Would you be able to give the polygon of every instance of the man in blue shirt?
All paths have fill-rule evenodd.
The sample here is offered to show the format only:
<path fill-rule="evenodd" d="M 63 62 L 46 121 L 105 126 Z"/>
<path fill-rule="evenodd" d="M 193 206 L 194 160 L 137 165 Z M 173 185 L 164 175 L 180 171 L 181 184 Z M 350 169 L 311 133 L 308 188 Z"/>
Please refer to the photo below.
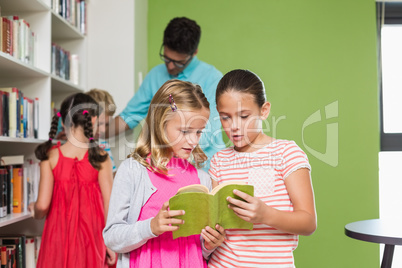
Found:
<path fill-rule="evenodd" d="M 129 129 L 135 128 L 146 115 L 152 98 L 160 87 L 167 81 L 171 79 L 178 79 L 184 81 L 188 81 L 200 85 L 206 97 L 210 104 L 210 116 L 209 121 L 200 141 L 200 145 L 208 157 L 208 161 L 204 169 L 208 170 L 210 160 L 215 153 L 225 147 L 222 137 L 220 120 L 216 108 L 215 94 L 217 85 L 223 74 L 213 66 L 199 60 L 196 56 L 198 52 L 198 45 L 200 40 L 201 30 L 195 21 L 184 17 L 171 19 L 164 32 L 163 43 L 160 50 L 160 56 L 164 63 L 156 66 L 148 73 L 138 91 L 128 103 L 126 107 L 120 115 L 115 118 L 115 122 L 116 134 Z"/>

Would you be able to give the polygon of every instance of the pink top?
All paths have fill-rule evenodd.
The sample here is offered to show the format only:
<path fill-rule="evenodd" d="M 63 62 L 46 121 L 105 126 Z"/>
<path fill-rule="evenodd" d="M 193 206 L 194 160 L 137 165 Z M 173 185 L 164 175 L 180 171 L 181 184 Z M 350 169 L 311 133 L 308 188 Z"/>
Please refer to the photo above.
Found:
<path fill-rule="evenodd" d="M 187 237 L 182 237 L 175 239 L 172 238 L 172 232 L 166 232 L 159 236 L 151 239 L 143 245 L 130 253 L 130 268 L 143 267 L 170 267 L 174 268 L 187 267 L 195 268 L 202 267 L 207 267 L 206 262 L 203 258 L 200 240 L 200 235 L 195 235 Z M 186 160 L 176 158 L 172 158 L 167 166 L 169 170 L 169 176 L 158 174 L 148 171 L 148 174 L 152 183 L 158 190 L 150 197 L 141 210 L 138 221 L 145 220 L 156 216 L 164 203 L 174 196 L 179 188 L 192 184 L 200 184 L 197 170 Z"/>

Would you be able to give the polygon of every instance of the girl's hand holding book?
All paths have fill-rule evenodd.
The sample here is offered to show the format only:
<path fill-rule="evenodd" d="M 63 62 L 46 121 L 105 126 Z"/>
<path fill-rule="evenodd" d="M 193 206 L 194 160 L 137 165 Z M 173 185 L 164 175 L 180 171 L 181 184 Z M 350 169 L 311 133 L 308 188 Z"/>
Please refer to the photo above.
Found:
<path fill-rule="evenodd" d="M 163 204 L 163 205 L 161 209 L 158 213 L 151 221 L 151 230 L 154 235 L 158 236 L 168 231 L 175 231 L 179 229 L 179 226 L 171 226 L 174 224 L 183 224 L 184 222 L 183 220 L 174 218 L 172 217 L 183 215 L 186 213 L 182 210 L 168 210 L 169 205 L 169 201 L 168 201 Z"/>
<path fill-rule="evenodd" d="M 204 245 L 207 250 L 212 250 L 221 245 L 225 239 L 226 235 L 224 228 L 217 224 L 215 227 L 217 229 L 215 230 L 207 225 L 206 228 L 202 230 L 201 235 L 203 237 L 204 241 Z"/>
<path fill-rule="evenodd" d="M 227 197 L 227 200 L 230 204 L 227 206 L 232 209 L 237 216 L 243 219 L 248 222 L 257 223 L 263 223 L 265 218 L 264 216 L 267 212 L 267 209 L 273 209 L 268 206 L 262 201 L 258 197 L 254 197 L 247 194 L 243 192 L 238 190 L 234 190 L 233 193 L 246 201 L 239 200 L 231 197 Z"/>

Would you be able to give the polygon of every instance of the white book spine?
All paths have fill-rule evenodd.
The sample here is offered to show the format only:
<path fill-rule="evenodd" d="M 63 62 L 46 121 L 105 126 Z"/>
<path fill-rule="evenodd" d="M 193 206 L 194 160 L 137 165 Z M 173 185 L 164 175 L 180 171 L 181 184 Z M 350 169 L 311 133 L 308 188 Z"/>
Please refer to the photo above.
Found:
<path fill-rule="evenodd" d="M 70 81 L 74 84 L 79 85 L 79 57 L 77 54 L 73 54 L 71 55 L 70 66 Z"/>

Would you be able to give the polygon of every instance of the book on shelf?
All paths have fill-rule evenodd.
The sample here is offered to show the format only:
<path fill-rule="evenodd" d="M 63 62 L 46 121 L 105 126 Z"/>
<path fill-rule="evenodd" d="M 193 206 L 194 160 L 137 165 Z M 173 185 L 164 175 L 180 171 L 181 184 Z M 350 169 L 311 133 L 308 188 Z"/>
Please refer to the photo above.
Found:
<path fill-rule="evenodd" d="M 71 54 L 70 59 L 70 80 L 73 84 L 78 85 L 79 85 L 79 56 L 76 54 Z"/>
<path fill-rule="evenodd" d="M 87 8 L 85 0 L 51 0 L 51 7 L 54 12 L 64 18 L 68 23 L 77 28 L 77 30 L 84 34 L 86 33 L 86 18 Z"/>
<path fill-rule="evenodd" d="M 23 268 L 35 268 L 37 263 L 38 255 L 40 246 L 41 238 L 40 236 L 27 236 L 19 234 L 15 235 L 0 235 L 0 248 L 2 255 L 0 256 L 2 267 Z"/>
<path fill-rule="evenodd" d="M 13 174 L 12 173 L 13 195 L 13 213 L 22 213 L 24 210 L 23 194 L 24 175 L 23 170 L 24 170 L 22 166 L 15 166 L 12 168 Z"/>
<path fill-rule="evenodd" d="M 4 169 L 0 169 L 0 218 L 3 217 L 7 216 L 7 189 L 8 185 L 7 178 L 7 171 Z"/>
<path fill-rule="evenodd" d="M 63 79 L 70 81 L 78 85 L 78 58 L 75 54 L 73 58 L 72 57 L 71 53 L 55 43 L 52 43 L 51 56 L 52 61 L 51 64 L 51 73 Z M 70 73 L 74 73 L 74 80 L 72 81 L 71 78 Z M 72 60 L 74 60 L 74 65 L 70 64 Z M 74 70 L 70 70 L 73 66 Z"/>
<path fill-rule="evenodd" d="M 40 173 L 39 164 L 30 159 L 24 160 L 24 155 L 17 155 L 13 156 L 2 156 L 0 160 L 0 182 L 7 188 L 1 192 L 6 196 L 1 198 L 6 201 L 5 208 L 2 202 L 1 210 L 3 217 L 9 214 L 27 212 L 29 203 L 36 201 L 38 193 Z"/>
<path fill-rule="evenodd" d="M 39 98 L 32 99 L 25 96 L 22 91 L 14 87 L 2 88 L 0 87 L 0 127 L 0 135 L 4 136 L 26 138 L 37 138 L 38 136 L 37 130 L 39 125 L 38 121 L 39 119 Z"/>
<path fill-rule="evenodd" d="M 17 97 L 18 89 L 14 87 L 10 87 L 8 88 L 0 88 L 0 91 L 7 92 L 8 100 L 8 118 L 9 116 L 8 125 L 8 132 L 7 136 L 12 137 L 17 137 Z"/>
<path fill-rule="evenodd" d="M 3 93 L 4 92 L 0 91 L 0 136 L 4 135 L 3 134 L 3 116 L 4 112 L 3 105 Z M 1 39 L 0 41 L 1 43 Z"/>
<path fill-rule="evenodd" d="M 37 138 L 38 138 L 39 128 L 39 98 L 35 98 L 33 101 L 33 121 L 34 137 Z"/>
<path fill-rule="evenodd" d="M 5 247 L 11 250 L 11 252 L 14 251 L 13 256 L 13 266 L 11 267 L 21 268 L 25 268 L 26 266 L 25 260 L 26 246 L 26 237 L 23 235 L 1 235 L 0 238 L 0 245 L 2 248 Z"/>
<path fill-rule="evenodd" d="M 6 17 L 0 17 L 0 51 L 8 54 L 28 64 L 34 65 L 35 57 L 35 53 L 36 35 L 33 33 L 29 24 L 27 21 L 16 16 L 11 15 Z"/>
<path fill-rule="evenodd" d="M 195 234 L 200 234 L 207 225 L 214 229 L 217 223 L 225 229 L 253 229 L 253 224 L 240 218 L 234 213 L 232 209 L 228 208 L 228 201 L 225 199 L 229 196 L 237 199 L 241 199 L 239 197 L 233 194 L 233 190 L 236 189 L 253 196 L 254 194 L 254 188 L 252 185 L 248 185 L 240 181 L 224 183 L 217 186 L 210 192 L 206 186 L 200 184 L 196 184 L 183 187 L 178 190 L 176 195 L 169 199 L 169 210 L 184 210 L 186 214 L 176 217 L 184 220 L 184 224 L 178 225 L 179 229 L 173 232 L 173 238 L 183 237 Z"/>

